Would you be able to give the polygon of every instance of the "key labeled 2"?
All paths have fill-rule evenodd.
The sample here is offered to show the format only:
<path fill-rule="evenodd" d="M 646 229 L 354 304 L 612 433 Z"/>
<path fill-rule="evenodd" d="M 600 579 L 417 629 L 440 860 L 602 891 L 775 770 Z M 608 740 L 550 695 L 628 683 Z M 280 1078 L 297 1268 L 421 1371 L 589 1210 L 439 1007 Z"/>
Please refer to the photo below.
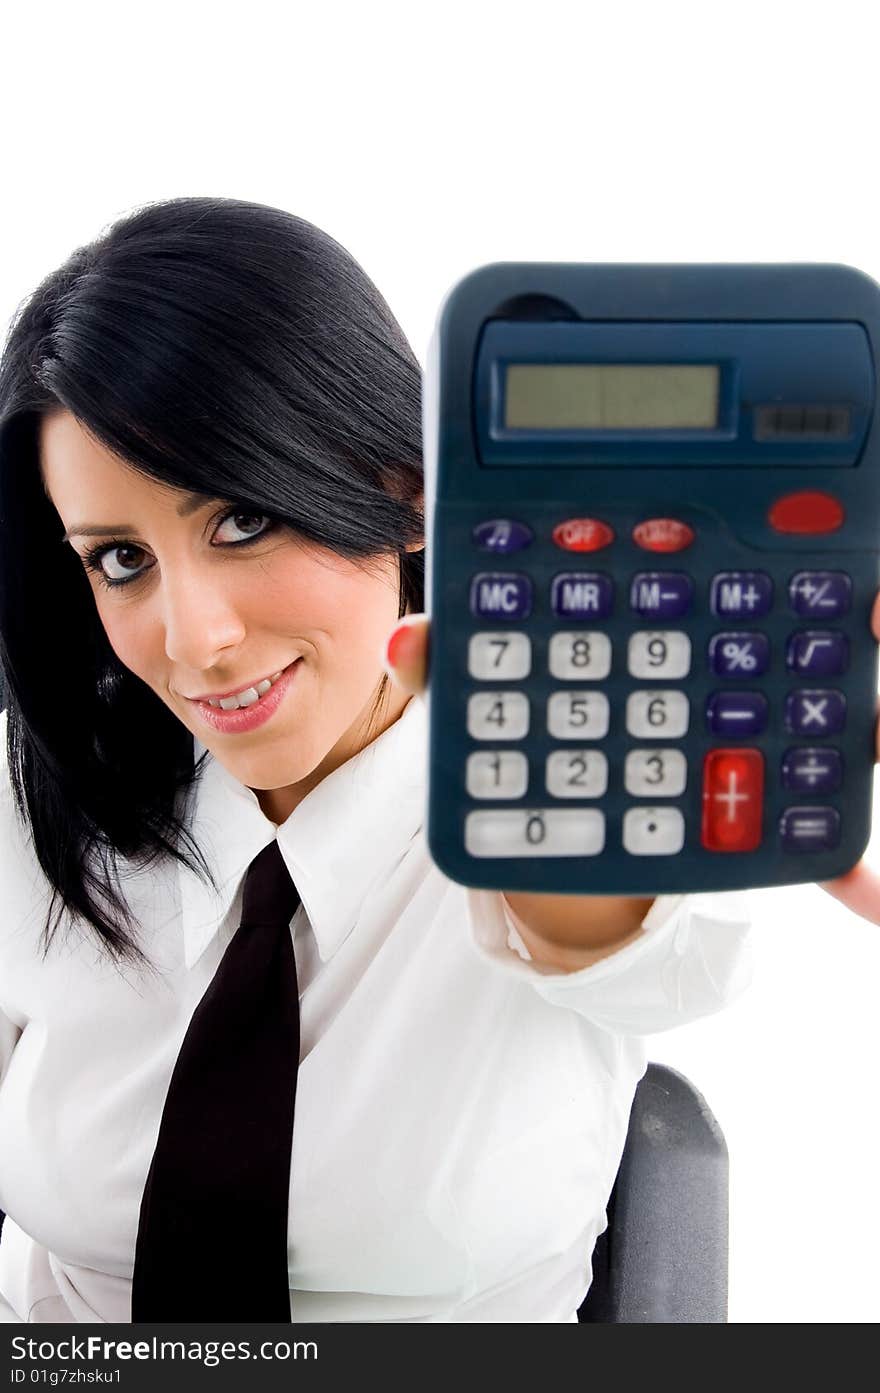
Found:
<path fill-rule="evenodd" d="M 602 751 L 587 749 L 566 749 L 551 752 L 546 759 L 546 786 L 548 794 L 557 798 L 595 798 L 603 796 L 607 790 L 608 778 L 608 759 Z"/>

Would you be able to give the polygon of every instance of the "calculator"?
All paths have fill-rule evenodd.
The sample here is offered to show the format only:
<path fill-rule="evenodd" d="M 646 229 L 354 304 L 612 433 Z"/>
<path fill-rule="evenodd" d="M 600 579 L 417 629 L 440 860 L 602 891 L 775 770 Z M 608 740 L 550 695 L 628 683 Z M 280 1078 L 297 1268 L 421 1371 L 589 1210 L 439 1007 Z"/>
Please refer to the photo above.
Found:
<path fill-rule="evenodd" d="M 635 896 L 772 886 L 834 878 L 857 864 L 870 837 L 878 654 L 869 619 L 880 576 L 880 433 L 876 413 L 880 286 L 857 269 L 833 264 L 601 264 L 505 262 L 478 267 L 450 290 L 440 308 L 424 372 L 423 411 L 426 496 L 426 610 L 430 617 L 428 845 L 435 862 L 453 881 L 478 888 Z"/>

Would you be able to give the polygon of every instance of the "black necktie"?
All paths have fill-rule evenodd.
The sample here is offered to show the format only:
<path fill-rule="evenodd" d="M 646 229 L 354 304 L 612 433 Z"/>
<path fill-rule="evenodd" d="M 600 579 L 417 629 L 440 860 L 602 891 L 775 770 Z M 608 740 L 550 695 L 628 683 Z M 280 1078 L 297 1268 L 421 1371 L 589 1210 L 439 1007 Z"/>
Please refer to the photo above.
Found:
<path fill-rule="evenodd" d="M 170 1080 L 156 1146 L 141 1203 L 132 1288 L 132 1321 L 289 1322 L 288 1216 L 291 1152 L 299 1050 L 299 1000 L 290 922 L 300 900 L 275 840 L 252 860 L 244 881 L 242 920 L 191 1020 Z"/>

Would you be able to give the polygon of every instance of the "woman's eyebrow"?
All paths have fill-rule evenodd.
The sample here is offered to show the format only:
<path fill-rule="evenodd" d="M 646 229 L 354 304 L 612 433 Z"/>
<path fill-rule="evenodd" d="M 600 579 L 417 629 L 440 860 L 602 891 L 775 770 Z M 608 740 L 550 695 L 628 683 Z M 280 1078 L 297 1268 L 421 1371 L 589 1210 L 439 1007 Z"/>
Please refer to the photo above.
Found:
<path fill-rule="evenodd" d="M 64 533 L 62 541 L 66 541 L 75 536 L 95 536 L 135 532 L 136 528 L 129 524 L 117 525 L 96 525 L 78 524 Z M 193 492 L 188 494 L 178 506 L 176 514 L 180 517 L 187 517 L 200 508 L 217 500 L 212 496 L 197 492 Z"/>

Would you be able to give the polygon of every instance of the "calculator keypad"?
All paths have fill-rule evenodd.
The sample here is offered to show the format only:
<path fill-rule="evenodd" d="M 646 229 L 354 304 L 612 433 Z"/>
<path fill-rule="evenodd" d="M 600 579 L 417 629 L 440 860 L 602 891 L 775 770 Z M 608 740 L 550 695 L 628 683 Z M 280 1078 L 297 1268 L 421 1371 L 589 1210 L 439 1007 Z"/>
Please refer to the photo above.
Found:
<path fill-rule="evenodd" d="M 482 626 L 467 639 L 467 733 L 483 747 L 468 753 L 463 783 L 474 802 L 519 802 L 521 807 L 477 807 L 465 814 L 465 848 L 474 857 L 592 856 L 605 849 L 606 813 L 598 808 L 564 806 L 622 793 L 630 800 L 615 823 L 615 837 L 633 857 L 675 856 L 687 841 L 686 816 L 675 800 L 699 796 L 699 846 L 717 853 L 754 851 L 771 836 L 780 851 L 798 853 L 833 848 L 840 841 L 841 813 L 820 800 L 841 790 L 844 774 L 842 753 L 826 741 L 846 728 L 847 696 L 826 679 L 840 677 L 850 669 L 849 639 L 832 622 L 852 608 L 852 579 L 842 571 L 800 569 L 774 579 L 763 569 L 718 570 L 701 595 L 679 554 L 675 569 L 632 570 L 621 587 L 588 556 L 584 568 L 555 571 L 540 587 L 528 568 L 475 571 L 470 580 L 469 609 Z M 576 552 L 598 552 L 627 539 L 600 519 L 574 517 L 559 519 L 549 535 L 560 561 L 572 568 Z M 475 547 L 498 554 L 526 550 L 536 540 L 533 531 L 518 519 L 491 519 L 472 528 Z M 631 531 L 631 541 L 647 551 L 684 553 L 695 538 L 692 528 L 660 516 Z M 702 756 L 699 788 L 688 788 L 697 771 L 674 742 L 702 732 L 719 743 Z M 782 728 L 792 742 L 771 767 L 756 738 Z M 623 598 L 634 627 L 615 642 L 602 626 Z M 773 825 L 763 825 L 764 793 L 772 780 L 788 803 Z M 773 710 L 760 678 L 784 670 L 792 684 Z M 537 644 L 525 622 L 538 606 L 556 622 Z M 716 618 L 715 630 L 697 644 L 687 626 L 696 613 Z M 674 683 L 697 677 L 715 682 L 714 690 L 701 689 L 692 713 L 690 696 Z M 778 612 L 787 603 L 791 626 L 783 642 L 779 641 Z M 617 680 L 615 707 L 594 684 Z M 529 736 L 529 747 L 540 739 L 541 757 L 510 745 Z M 612 731 L 614 761 L 600 745 Z M 623 731 L 630 746 L 617 754 Z M 620 694 L 622 676 L 630 687 Z"/>

